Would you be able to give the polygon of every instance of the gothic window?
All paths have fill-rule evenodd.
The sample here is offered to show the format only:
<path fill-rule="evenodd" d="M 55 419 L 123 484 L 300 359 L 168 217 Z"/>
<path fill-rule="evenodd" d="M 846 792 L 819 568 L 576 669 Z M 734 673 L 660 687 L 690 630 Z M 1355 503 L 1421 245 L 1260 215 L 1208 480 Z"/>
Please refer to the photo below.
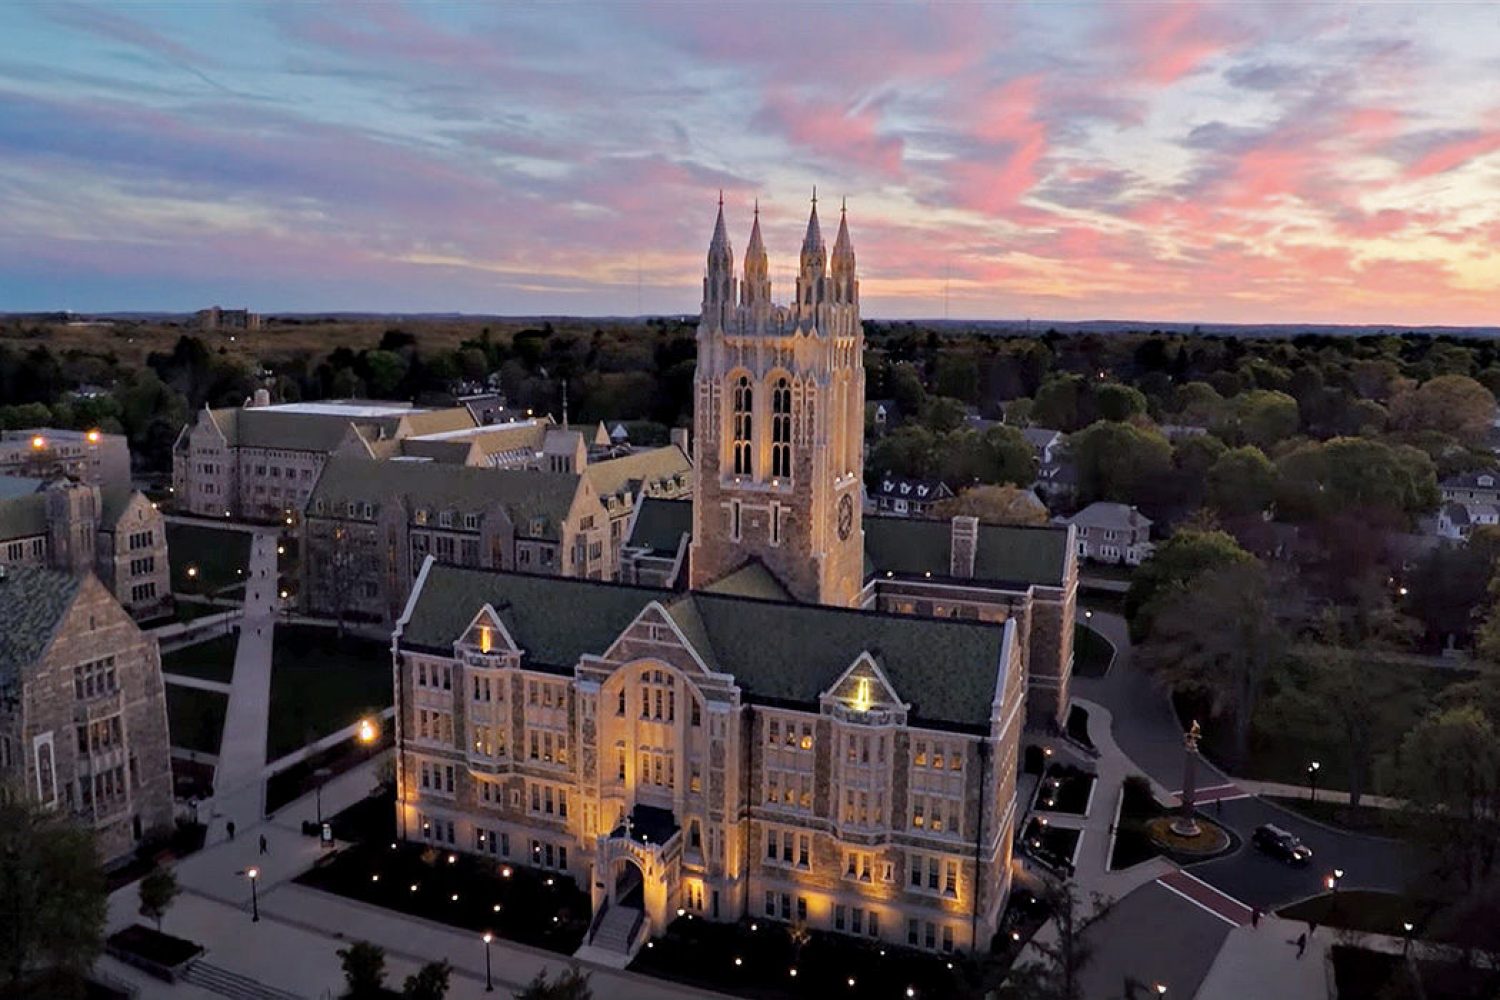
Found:
<path fill-rule="evenodd" d="M 791 477 L 792 405 L 791 386 L 785 377 L 777 380 L 772 392 L 772 475 L 778 477 Z"/>
<path fill-rule="evenodd" d="M 733 397 L 732 430 L 734 472 L 738 475 L 752 475 L 752 420 L 753 393 L 748 377 L 741 375 L 735 383 Z"/>

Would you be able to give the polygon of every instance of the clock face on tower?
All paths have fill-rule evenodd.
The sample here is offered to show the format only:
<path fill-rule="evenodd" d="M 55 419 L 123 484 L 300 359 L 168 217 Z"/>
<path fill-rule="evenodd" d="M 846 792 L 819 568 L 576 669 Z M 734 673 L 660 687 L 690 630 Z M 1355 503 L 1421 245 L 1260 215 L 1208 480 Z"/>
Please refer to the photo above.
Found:
<path fill-rule="evenodd" d="M 850 493 L 845 493 L 839 501 L 837 515 L 837 529 L 840 540 L 847 540 L 852 530 L 853 512 L 853 502 Z"/>

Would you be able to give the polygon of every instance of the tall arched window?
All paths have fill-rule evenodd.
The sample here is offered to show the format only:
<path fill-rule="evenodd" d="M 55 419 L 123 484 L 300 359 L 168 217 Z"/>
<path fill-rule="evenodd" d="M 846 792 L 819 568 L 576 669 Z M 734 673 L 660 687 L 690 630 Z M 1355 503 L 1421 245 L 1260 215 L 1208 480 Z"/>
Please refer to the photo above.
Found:
<path fill-rule="evenodd" d="M 733 464 L 735 475 L 752 475 L 752 448 L 753 394 L 748 376 L 741 375 L 735 383 L 733 392 L 732 433 Z"/>
<path fill-rule="evenodd" d="M 772 395 L 772 475 L 776 477 L 791 477 L 792 408 L 791 388 L 787 378 L 781 377 L 774 385 Z"/>

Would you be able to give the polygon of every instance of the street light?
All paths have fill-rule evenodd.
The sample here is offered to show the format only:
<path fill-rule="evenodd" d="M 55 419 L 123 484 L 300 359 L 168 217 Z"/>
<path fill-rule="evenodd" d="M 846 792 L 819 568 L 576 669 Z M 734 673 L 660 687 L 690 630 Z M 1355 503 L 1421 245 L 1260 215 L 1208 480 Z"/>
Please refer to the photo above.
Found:
<path fill-rule="evenodd" d="M 1403 957 L 1407 956 L 1411 947 L 1414 925 L 1411 921 L 1403 922 L 1404 937 L 1403 950 Z"/>
<path fill-rule="evenodd" d="M 493 935 L 487 931 L 481 936 L 485 946 L 486 974 L 486 983 L 485 992 L 489 993 L 493 992 L 493 988 L 491 970 L 491 956 L 490 945 L 493 939 Z"/>
<path fill-rule="evenodd" d="M 250 882 L 252 893 L 252 922 L 259 922 L 257 881 L 260 874 L 259 869 L 255 867 L 251 867 L 243 872 Z"/>
<path fill-rule="evenodd" d="M 1320 769 L 1320 762 L 1314 760 L 1308 766 L 1307 771 L 1310 793 L 1310 801 L 1316 802 L 1316 782 L 1317 774 Z"/>
<path fill-rule="evenodd" d="M 357 733 L 357 739 L 362 743 L 368 745 L 373 743 L 379 737 L 379 731 L 378 727 L 373 720 L 366 718 L 359 721 Z"/>
<path fill-rule="evenodd" d="M 316 821 L 321 832 L 323 820 L 321 808 L 321 792 L 323 785 L 333 774 L 331 769 L 325 767 L 316 769 L 314 774 L 317 784 L 315 788 Z"/>

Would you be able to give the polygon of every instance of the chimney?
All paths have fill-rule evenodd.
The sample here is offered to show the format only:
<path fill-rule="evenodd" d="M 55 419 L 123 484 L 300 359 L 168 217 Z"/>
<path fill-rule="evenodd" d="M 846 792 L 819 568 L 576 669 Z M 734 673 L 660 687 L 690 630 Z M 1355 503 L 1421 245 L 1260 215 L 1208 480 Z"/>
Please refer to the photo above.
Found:
<path fill-rule="evenodd" d="M 685 427 L 677 427 L 670 430 L 670 443 L 679 447 L 691 460 L 692 456 L 689 446 L 689 429 Z"/>
<path fill-rule="evenodd" d="M 966 579 L 973 577 L 978 543 L 978 518 L 973 516 L 954 516 L 951 523 L 950 556 L 950 577 Z"/>

